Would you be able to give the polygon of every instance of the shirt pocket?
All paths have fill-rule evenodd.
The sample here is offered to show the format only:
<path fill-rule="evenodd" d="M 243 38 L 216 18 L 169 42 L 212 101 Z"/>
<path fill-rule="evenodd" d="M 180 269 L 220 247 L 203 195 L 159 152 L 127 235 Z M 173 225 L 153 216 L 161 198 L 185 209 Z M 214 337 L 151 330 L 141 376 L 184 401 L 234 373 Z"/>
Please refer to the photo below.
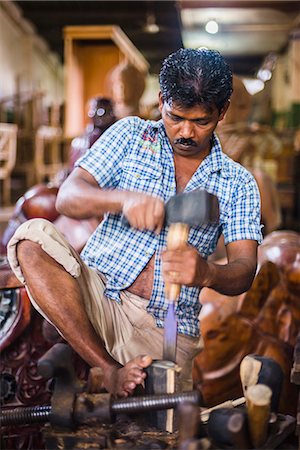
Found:
<path fill-rule="evenodd" d="M 162 168 L 155 163 L 147 161 L 135 159 L 134 160 L 125 158 L 123 163 L 122 172 L 119 187 L 125 190 L 131 190 L 152 193 L 158 192 L 158 181 L 162 175 Z"/>

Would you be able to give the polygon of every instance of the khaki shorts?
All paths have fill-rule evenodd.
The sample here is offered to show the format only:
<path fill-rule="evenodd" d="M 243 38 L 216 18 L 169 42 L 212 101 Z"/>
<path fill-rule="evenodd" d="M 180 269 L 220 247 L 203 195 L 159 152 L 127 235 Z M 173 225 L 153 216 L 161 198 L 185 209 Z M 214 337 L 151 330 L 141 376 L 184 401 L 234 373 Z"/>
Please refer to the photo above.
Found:
<path fill-rule="evenodd" d="M 87 314 L 95 330 L 102 338 L 109 354 L 123 365 L 133 358 L 141 354 L 148 354 L 154 359 L 162 359 L 163 337 L 163 329 L 157 327 L 154 317 L 145 310 L 149 301 L 125 290 L 121 291 L 121 304 L 106 297 L 104 293 L 105 287 L 105 277 L 94 269 L 87 266 L 80 258 L 78 254 L 68 243 L 63 236 L 54 226 L 51 222 L 43 219 L 33 219 L 24 223 L 18 228 L 8 245 L 8 257 L 11 267 L 18 279 L 26 285 L 17 257 L 16 248 L 19 241 L 27 239 L 40 244 L 43 250 L 63 266 L 65 270 L 73 276 L 79 284 Z M 181 369 L 181 386 L 184 391 L 192 388 L 192 362 L 194 357 L 202 348 L 202 339 L 178 335 L 177 346 L 177 362 Z M 35 308 L 48 320 L 38 306 L 27 289 L 31 301 Z M 80 333 L 80 323 L 78 329 Z"/>

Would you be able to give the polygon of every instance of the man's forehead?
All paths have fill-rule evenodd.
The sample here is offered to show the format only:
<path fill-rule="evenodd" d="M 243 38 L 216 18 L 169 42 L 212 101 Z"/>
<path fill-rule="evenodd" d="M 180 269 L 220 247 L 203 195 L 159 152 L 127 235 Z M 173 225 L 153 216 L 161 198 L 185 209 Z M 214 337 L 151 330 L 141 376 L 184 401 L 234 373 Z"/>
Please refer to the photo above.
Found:
<path fill-rule="evenodd" d="M 167 112 L 182 117 L 189 117 L 194 116 L 199 118 L 211 116 L 214 111 L 215 108 L 207 108 L 209 107 L 203 105 L 199 105 L 199 104 L 191 107 L 187 107 L 179 104 L 179 103 L 168 101 L 170 102 L 164 102 L 164 106 Z"/>

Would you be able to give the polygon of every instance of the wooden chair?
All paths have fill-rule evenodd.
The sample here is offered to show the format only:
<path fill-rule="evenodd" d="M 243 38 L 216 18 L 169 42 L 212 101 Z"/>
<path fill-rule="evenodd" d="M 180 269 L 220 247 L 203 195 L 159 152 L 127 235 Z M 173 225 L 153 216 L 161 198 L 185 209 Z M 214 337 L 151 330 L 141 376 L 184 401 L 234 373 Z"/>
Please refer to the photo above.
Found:
<path fill-rule="evenodd" d="M 2 183 L 3 188 L 2 189 L 3 201 L 2 199 L 4 205 L 9 205 L 11 201 L 11 174 L 16 162 L 17 133 L 18 127 L 14 124 L 0 123 L 0 179 Z"/>
<path fill-rule="evenodd" d="M 40 183 L 46 180 L 50 180 L 61 170 L 68 167 L 68 155 L 65 154 L 65 147 L 68 142 L 64 138 L 62 128 L 49 126 L 40 126 L 37 130 L 35 137 L 35 169 L 37 182 Z"/>

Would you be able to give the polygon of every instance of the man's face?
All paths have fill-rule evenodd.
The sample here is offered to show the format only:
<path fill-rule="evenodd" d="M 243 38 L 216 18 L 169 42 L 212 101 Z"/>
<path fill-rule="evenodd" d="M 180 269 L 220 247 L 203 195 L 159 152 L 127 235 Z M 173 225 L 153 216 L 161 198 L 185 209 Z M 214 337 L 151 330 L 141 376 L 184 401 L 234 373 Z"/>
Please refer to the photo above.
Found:
<path fill-rule="evenodd" d="M 212 134 L 220 120 L 222 120 L 229 105 L 226 105 L 221 112 L 215 107 L 209 110 L 199 105 L 189 108 L 183 108 L 179 105 L 174 103 L 170 106 L 167 102 L 163 102 L 161 94 L 159 100 L 159 107 L 165 127 L 168 138 L 175 154 L 187 157 L 192 157 L 205 155 L 210 149 Z"/>

